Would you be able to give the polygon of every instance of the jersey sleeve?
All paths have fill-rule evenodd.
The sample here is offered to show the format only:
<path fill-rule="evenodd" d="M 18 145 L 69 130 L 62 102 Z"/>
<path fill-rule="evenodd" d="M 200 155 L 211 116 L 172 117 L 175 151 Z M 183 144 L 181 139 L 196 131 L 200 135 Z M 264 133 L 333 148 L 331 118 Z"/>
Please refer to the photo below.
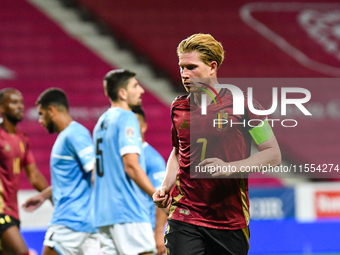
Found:
<path fill-rule="evenodd" d="M 173 147 L 179 148 L 179 143 L 177 133 L 174 126 L 172 125 L 171 129 L 172 137 L 172 143 Z"/>
<path fill-rule="evenodd" d="M 122 116 L 119 120 L 118 136 L 119 142 L 119 152 L 121 156 L 123 156 L 127 154 L 136 153 L 140 155 L 141 154 L 141 150 L 140 146 L 141 142 L 141 136 L 139 124 L 137 118 L 133 112 L 126 112 L 126 114 L 122 114 L 121 117 Z"/>
<path fill-rule="evenodd" d="M 250 110 L 247 102 L 245 102 L 247 106 L 247 114 L 249 118 L 248 120 L 250 125 L 249 130 L 249 132 L 257 145 L 258 145 L 268 140 L 273 136 L 274 136 L 272 129 L 268 122 L 267 117 L 266 115 L 259 115 L 255 113 L 254 113 Z M 264 109 L 260 103 L 254 99 L 252 101 L 253 107 L 254 109 L 259 110 L 264 110 Z M 247 97 L 245 93 L 245 101 Z"/>
<path fill-rule="evenodd" d="M 252 121 L 250 122 L 251 126 L 256 126 L 262 122 L 260 121 L 264 121 L 267 117 L 266 115 L 259 115 L 254 113 L 250 110 L 248 105 L 247 98 L 248 97 L 247 93 L 244 94 L 245 98 L 245 102 L 244 102 L 246 109 L 246 115 L 248 116 L 248 120 Z M 254 108 L 257 110 L 264 110 L 263 106 L 256 100 L 254 98 L 252 101 L 253 108 Z"/>
<path fill-rule="evenodd" d="M 95 163 L 95 159 L 94 148 L 90 133 L 86 128 L 81 129 L 77 129 L 77 133 L 71 137 L 68 137 L 68 142 L 72 152 L 74 153 L 74 157 L 78 159 L 82 166 L 84 170 L 84 171 L 89 172 L 94 168 Z"/>
<path fill-rule="evenodd" d="M 172 102 L 171 107 L 171 113 L 170 111 L 172 124 L 171 129 L 171 133 L 172 143 L 173 147 L 179 148 L 179 143 L 178 139 L 177 132 L 176 128 L 174 124 L 174 112 L 176 108 L 175 107 L 175 103 L 178 98 L 178 97 Z"/>

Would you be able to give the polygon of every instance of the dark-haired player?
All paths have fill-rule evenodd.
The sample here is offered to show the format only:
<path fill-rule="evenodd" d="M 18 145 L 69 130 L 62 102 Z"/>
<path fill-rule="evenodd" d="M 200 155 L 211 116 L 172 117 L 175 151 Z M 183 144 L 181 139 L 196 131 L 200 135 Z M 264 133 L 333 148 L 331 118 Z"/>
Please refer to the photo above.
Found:
<path fill-rule="evenodd" d="M 145 193 L 151 197 L 155 190 L 145 172 L 145 164 L 139 124 L 135 115 L 131 110 L 132 106 L 141 105 L 141 97 L 144 91 L 135 78 L 136 74 L 128 70 L 120 69 L 110 71 L 105 75 L 103 83 L 105 93 L 109 99 L 111 106 L 98 120 L 93 132 L 93 137 L 97 155 L 94 195 L 95 207 L 95 224 L 97 228 L 103 254 L 135 254 L 152 255 L 155 248 L 155 242 L 149 217 L 148 202 Z"/>
<path fill-rule="evenodd" d="M 89 131 L 81 124 L 73 120 L 69 113 L 69 106 L 67 96 L 63 90 L 56 88 L 50 88 L 41 93 L 36 103 L 39 114 L 39 121 L 42 126 L 46 128 L 49 133 L 58 133 L 58 136 L 53 146 L 51 153 L 50 165 L 51 171 L 51 183 L 52 185 L 37 195 L 27 200 L 23 206 L 26 211 L 33 211 L 38 207 L 47 199 L 53 197 L 54 211 L 47 231 L 45 235 L 43 255 L 60 255 L 69 254 L 71 255 L 82 254 L 82 246 L 95 230 L 93 226 L 91 194 L 92 194 L 91 177 L 95 162 L 94 150 L 91 136 Z M 96 243 L 94 241 L 93 245 L 94 251 Z"/>

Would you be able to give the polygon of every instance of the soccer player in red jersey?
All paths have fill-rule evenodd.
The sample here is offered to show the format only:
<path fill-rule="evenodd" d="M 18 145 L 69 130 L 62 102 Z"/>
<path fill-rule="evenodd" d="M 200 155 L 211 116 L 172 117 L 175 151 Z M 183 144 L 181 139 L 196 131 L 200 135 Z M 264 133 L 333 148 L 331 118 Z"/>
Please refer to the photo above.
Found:
<path fill-rule="evenodd" d="M 247 94 L 244 94 L 245 115 L 238 115 L 233 113 L 233 96 L 230 90 L 223 88 L 214 88 L 217 83 L 217 71 L 224 58 L 224 52 L 221 44 L 208 34 L 194 34 L 181 42 L 177 49 L 180 71 L 183 85 L 189 94 L 177 97 L 172 104 L 171 108 L 173 149 L 168 160 L 166 176 L 161 187 L 153 196 L 154 202 L 160 207 L 166 207 L 171 203 L 165 242 L 168 253 L 179 255 L 211 255 L 215 254 L 240 255 L 247 254 L 249 247 L 249 206 L 247 173 L 242 172 L 242 167 L 248 167 L 274 166 L 281 163 L 281 155 L 279 147 L 266 117 L 254 114 L 249 110 L 247 102 Z M 214 171 L 209 177 L 206 172 L 203 179 L 201 173 L 195 171 L 203 168 L 225 169 L 232 168 L 234 172 L 228 171 Z M 220 102 L 215 104 L 207 95 L 207 102 L 202 101 L 202 93 L 212 94 L 217 91 Z M 251 139 L 254 139 L 259 152 L 250 156 Z M 255 127 L 244 126 L 250 119 L 258 121 Z M 253 107 L 261 111 L 262 107 L 257 101 L 253 100 Z M 203 104 L 207 105 L 206 115 L 201 115 L 201 108 Z M 222 121 L 213 125 L 215 119 Z"/>
<path fill-rule="evenodd" d="M 0 113 L 2 117 L 0 124 L 0 214 L 0 255 L 6 254 L 23 255 L 28 255 L 28 249 L 19 231 L 20 224 L 17 201 L 17 192 L 20 186 L 20 178 L 21 169 L 24 168 L 28 178 L 33 187 L 40 191 L 48 187 L 46 180 L 36 167 L 34 158 L 30 148 L 30 142 L 26 134 L 17 128 L 17 123 L 23 119 L 24 113 L 24 109 L 23 98 L 21 94 L 18 90 L 12 88 L 0 89 Z"/>

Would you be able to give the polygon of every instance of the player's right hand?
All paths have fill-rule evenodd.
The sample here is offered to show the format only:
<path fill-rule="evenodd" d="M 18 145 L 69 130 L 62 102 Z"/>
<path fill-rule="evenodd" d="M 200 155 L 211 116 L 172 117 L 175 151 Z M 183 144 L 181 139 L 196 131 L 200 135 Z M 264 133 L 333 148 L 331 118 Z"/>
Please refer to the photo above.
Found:
<path fill-rule="evenodd" d="M 26 212 L 31 212 L 38 208 L 45 200 L 39 193 L 38 195 L 37 195 L 33 197 L 28 199 L 22 206 L 23 210 L 28 211 Z"/>
<path fill-rule="evenodd" d="M 166 188 L 167 187 L 162 187 L 156 191 L 153 195 L 153 200 L 156 205 L 160 208 L 165 208 L 169 206 L 171 202 L 171 199 L 169 193 Z"/>

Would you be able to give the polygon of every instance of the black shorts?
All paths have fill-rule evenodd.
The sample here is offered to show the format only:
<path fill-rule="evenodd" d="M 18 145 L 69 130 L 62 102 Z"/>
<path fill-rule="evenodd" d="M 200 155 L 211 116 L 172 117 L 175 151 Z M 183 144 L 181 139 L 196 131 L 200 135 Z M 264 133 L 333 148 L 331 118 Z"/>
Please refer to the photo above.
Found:
<path fill-rule="evenodd" d="M 242 229 L 236 230 L 230 230 L 209 228 L 190 224 L 175 220 L 168 219 L 168 226 L 165 235 L 165 243 L 167 255 L 244 255 L 248 254 L 248 241 Z M 247 228 L 248 234 L 250 230 Z"/>
<path fill-rule="evenodd" d="M 13 226 L 17 226 L 19 229 L 20 225 L 20 221 L 11 216 L 10 216 L 6 214 L 0 214 L 0 239 L 4 231 Z"/>

